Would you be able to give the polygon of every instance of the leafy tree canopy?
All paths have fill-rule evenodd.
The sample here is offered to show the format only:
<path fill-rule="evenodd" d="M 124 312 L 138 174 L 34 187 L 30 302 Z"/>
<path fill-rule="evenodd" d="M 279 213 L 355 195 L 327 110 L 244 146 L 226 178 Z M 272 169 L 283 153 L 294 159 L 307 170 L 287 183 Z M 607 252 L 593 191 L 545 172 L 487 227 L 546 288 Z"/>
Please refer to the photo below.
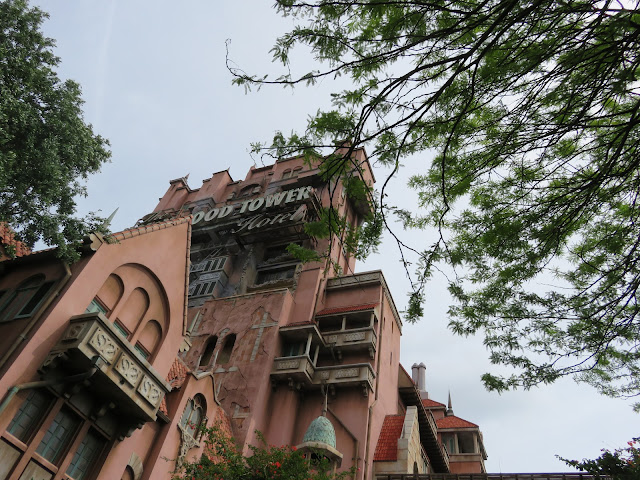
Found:
<path fill-rule="evenodd" d="M 69 245 L 81 239 L 85 234 L 99 226 L 100 220 L 92 216 L 84 220 L 73 217 L 76 210 L 75 196 L 87 194 L 83 182 L 90 173 L 97 172 L 110 157 L 107 140 L 93 133 L 91 126 L 84 123 L 81 107 L 83 102 L 79 85 L 71 80 L 61 81 L 54 70 L 61 60 L 53 54 L 54 40 L 44 37 L 39 27 L 48 15 L 37 8 L 30 8 L 25 0 L 8 0 L 0 2 L 0 222 L 8 223 L 17 232 L 19 239 L 31 247 L 39 239 L 50 245 L 59 245 L 61 255 L 72 259 L 76 253 Z"/>
<path fill-rule="evenodd" d="M 280 157 L 300 150 L 312 156 L 348 138 L 352 149 L 366 145 L 371 160 L 390 167 L 394 176 L 407 162 L 423 162 L 424 170 L 408 182 L 419 194 L 421 212 L 402 211 L 392 206 L 383 185 L 375 207 L 376 218 L 395 236 L 413 286 L 407 314 L 411 322 L 421 317 L 425 284 L 439 262 L 448 262 L 456 272 L 448 285 L 456 303 L 449 308 L 451 330 L 462 335 L 482 333 L 493 363 L 513 367 L 512 375 L 485 374 L 482 379 L 489 389 L 528 388 L 569 374 L 611 396 L 640 396 L 640 326 L 637 290 L 640 283 L 639 196 L 640 48 L 640 11 L 636 2 L 565 0 L 362 0 L 278 0 L 279 13 L 294 17 L 298 25 L 275 41 L 274 60 L 284 64 L 286 73 L 278 78 L 250 75 L 229 64 L 235 82 L 248 88 L 272 84 L 292 86 L 345 76 L 353 87 L 332 94 L 333 108 L 312 115 L 304 132 L 286 136 L 278 132 L 272 144 L 254 147 Z M 407 228 L 435 228 L 440 233 L 438 241 L 424 249 L 411 249 L 391 227 L 391 214 L 396 214 Z M 319 68 L 297 77 L 290 74 L 290 54 L 298 46 L 311 51 Z M 347 155 L 341 157 L 345 167 L 335 170 L 335 157 L 323 170 L 342 172 L 345 179 L 354 168 Z M 372 236 L 353 236 L 361 242 Z"/>
<path fill-rule="evenodd" d="M 601 455 L 597 459 L 569 460 L 558 456 L 558 458 L 570 466 L 593 475 L 597 478 L 610 478 L 614 480 L 637 480 L 640 476 L 640 450 L 636 445 L 640 444 L 640 438 L 635 438 L 627 443 L 627 447 L 613 450 L 603 449 Z"/>

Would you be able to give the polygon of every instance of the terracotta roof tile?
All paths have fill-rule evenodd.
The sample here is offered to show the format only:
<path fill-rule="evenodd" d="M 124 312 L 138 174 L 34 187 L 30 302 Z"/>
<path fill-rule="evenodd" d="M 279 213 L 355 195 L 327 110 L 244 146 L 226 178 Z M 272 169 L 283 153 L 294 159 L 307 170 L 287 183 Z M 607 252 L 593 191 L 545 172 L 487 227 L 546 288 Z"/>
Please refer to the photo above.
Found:
<path fill-rule="evenodd" d="M 436 420 L 436 422 L 438 429 L 461 428 L 478 428 L 478 425 L 472 423 L 453 415 L 451 415 L 440 419 Z"/>
<path fill-rule="evenodd" d="M 188 367 L 178 358 L 176 357 L 170 369 L 166 379 L 173 389 L 177 389 L 181 387 L 190 371 Z"/>
<path fill-rule="evenodd" d="M 171 367 L 170 368 L 166 378 L 167 382 L 171 385 L 172 389 L 179 389 L 183 384 L 187 376 L 190 372 L 190 369 L 186 366 L 180 358 L 176 357 Z M 163 413 L 168 416 L 168 411 L 165 396 L 162 400 L 158 409 Z"/>
<path fill-rule="evenodd" d="M 168 416 L 168 412 L 166 402 L 166 398 L 163 398 L 159 407 L 159 411 L 160 411 L 166 416 Z"/>
<path fill-rule="evenodd" d="M 4 249 L 3 245 L 10 245 L 15 247 L 15 257 L 19 257 L 29 255 L 31 251 L 24 243 L 20 241 L 15 239 L 15 234 L 11 228 L 5 223 L 0 223 L 0 259 L 6 256 L 4 254 Z M 7 254 L 6 258 L 10 258 Z"/>
<path fill-rule="evenodd" d="M 397 461 L 397 442 L 402 433 L 405 416 L 403 413 L 400 415 L 386 415 L 378 440 L 374 456 L 373 461 Z"/>
<path fill-rule="evenodd" d="M 446 408 L 446 405 L 442 403 L 429 399 L 422 399 L 422 403 L 424 407 L 429 408 Z"/>
<path fill-rule="evenodd" d="M 320 311 L 315 314 L 319 316 L 322 315 L 328 315 L 340 313 L 353 312 L 367 310 L 372 309 L 378 305 L 378 303 L 369 303 L 371 304 L 366 304 L 354 306 L 338 307 L 325 309 Z"/>

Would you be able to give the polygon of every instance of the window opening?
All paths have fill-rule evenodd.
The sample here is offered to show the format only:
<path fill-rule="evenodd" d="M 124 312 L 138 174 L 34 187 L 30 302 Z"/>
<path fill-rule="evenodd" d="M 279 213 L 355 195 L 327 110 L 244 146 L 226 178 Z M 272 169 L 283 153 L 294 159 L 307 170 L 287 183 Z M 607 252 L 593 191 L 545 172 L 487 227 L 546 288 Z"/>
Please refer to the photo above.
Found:
<path fill-rule="evenodd" d="M 201 357 L 199 362 L 199 366 L 206 366 L 210 364 L 218 339 L 216 335 L 208 341 L 204 351 Z"/>
<path fill-rule="evenodd" d="M 138 341 L 134 347 L 134 348 L 140 356 L 141 356 L 146 360 L 148 360 L 150 356 L 150 352 L 148 352 Z"/>
<path fill-rule="evenodd" d="M 0 310 L 0 322 L 13 320 L 13 319 L 29 317 L 39 306 L 54 282 L 44 282 L 44 275 L 38 275 L 23 282 L 7 300 Z"/>
<path fill-rule="evenodd" d="M 35 451 L 49 461 L 56 464 L 69 445 L 74 434 L 80 423 L 80 418 L 69 409 L 64 406 L 58 413 L 50 426 L 38 447 Z"/>
<path fill-rule="evenodd" d="M 217 364 L 225 364 L 229 362 L 231 357 L 232 352 L 236 338 L 236 334 L 230 334 L 225 338 L 225 342 L 223 347 L 218 357 Z"/>
<path fill-rule="evenodd" d="M 130 334 L 130 332 L 120 323 L 116 320 L 113 324 L 116 329 L 121 336 L 126 339 L 128 339 Z"/>
<path fill-rule="evenodd" d="M 182 417 L 180 424 L 186 432 L 194 438 L 197 437 L 199 428 L 203 422 L 204 416 L 206 409 L 206 403 L 201 395 L 196 395 L 193 399 L 189 399 Z"/>
<path fill-rule="evenodd" d="M 75 480 L 83 480 L 90 473 L 106 443 L 106 440 L 91 428 L 76 451 L 70 464 L 65 473 Z"/>
<path fill-rule="evenodd" d="M 96 298 L 94 298 L 90 303 L 86 310 L 85 309 L 85 313 L 101 313 L 106 316 L 108 312 L 107 308 L 102 305 L 100 301 Z"/>
<path fill-rule="evenodd" d="M 45 390 L 39 389 L 32 389 L 29 394 L 12 420 L 7 429 L 8 432 L 26 444 L 30 438 L 40 424 L 46 413 L 51 402 L 51 396 Z"/>
<path fill-rule="evenodd" d="M 292 177 L 292 173 L 291 169 L 288 169 L 284 171 L 281 178 L 283 179 L 287 179 Z"/>
<path fill-rule="evenodd" d="M 283 347 L 283 357 L 289 357 L 302 355 L 304 344 L 300 342 L 286 342 Z"/>

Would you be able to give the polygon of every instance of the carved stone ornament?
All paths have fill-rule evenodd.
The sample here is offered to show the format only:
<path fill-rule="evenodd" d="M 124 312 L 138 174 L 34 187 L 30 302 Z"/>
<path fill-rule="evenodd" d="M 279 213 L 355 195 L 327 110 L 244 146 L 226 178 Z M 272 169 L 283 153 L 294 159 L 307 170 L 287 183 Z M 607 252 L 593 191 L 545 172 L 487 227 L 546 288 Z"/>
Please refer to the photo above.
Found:
<path fill-rule="evenodd" d="M 176 470 L 178 470 L 183 463 L 187 454 L 191 449 L 199 446 L 197 440 L 190 435 L 183 427 L 182 425 L 178 424 L 179 429 L 181 438 L 177 461 L 176 462 Z"/>
<path fill-rule="evenodd" d="M 331 335 L 325 337 L 325 342 L 328 343 L 337 343 L 337 335 Z"/>
<path fill-rule="evenodd" d="M 290 360 L 288 361 L 282 361 L 278 362 L 277 367 L 278 370 L 291 369 L 299 368 L 300 362 L 300 360 Z"/>
<path fill-rule="evenodd" d="M 138 364 L 127 355 L 126 354 L 122 354 L 115 367 L 115 368 L 120 374 L 130 385 L 135 386 L 142 374 L 142 371 Z"/>
<path fill-rule="evenodd" d="M 163 397 L 162 392 L 156 383 L 152 379 L 145 375 L 139 385 L 137 390 L 145 400 L 147 400 L 151 405 L 155 407 L 159 404 Z"/>
<path fill-rule="evenodd" d="M 353 341 L 357 341 L 364 340 L 365 338 L 365 333 L 363 332 L 354 332 L 356 333 L 345 334 L 344 339 L 344 341 L 348 342 Z"/>
<path fill-rule="evenodd" d="M 76 323 L 71 325 L 66 331 L 62 339 L 62 342 L 69 342 L 77 340 L 82 332 L 85 326 L 89 322 L 83 322 L 81 323 Z"/>
<path fill-rule="evenodd" d="M 348 369 L 337 370 L 334 376 L 336 378 L 346 378 L 355 377 L 359 376 L 359 368 L 352 368 Z"/>
<path fill-rule="evenodd" d="M 112 337 L 102 329 L 98 328 L 94 333 L 89 343 L 94 349 L 107 363 L 111 364 L 119 350 L 119 349 Z"/>

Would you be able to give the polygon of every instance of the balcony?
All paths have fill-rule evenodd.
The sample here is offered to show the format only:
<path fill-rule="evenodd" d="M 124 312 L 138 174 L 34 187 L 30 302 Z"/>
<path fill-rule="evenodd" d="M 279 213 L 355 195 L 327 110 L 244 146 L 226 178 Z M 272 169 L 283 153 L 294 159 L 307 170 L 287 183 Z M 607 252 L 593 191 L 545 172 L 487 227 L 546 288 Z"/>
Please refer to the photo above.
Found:
<path fill-rule="evenodd" d="M 112 402 L 115 406 L 118 415 L 124 423 L 139 424 L 155 420 L 159 405 L 170 387 L 145 359 L 140 356 L 129 342 L 119 334 L 109 320 L 99 313 L 90 313 L 72 317 L 65 331 L 45 360 L 41 368 L 43 372 L 49 372 L 59 367 L 67 373 L 87 371 L 95 357 L 100 357 L 99 369 L 91 378 L 91 392 L 96 396 Z"/>
<path fill-rule="evenodd" d="M 377 337 L 373 327 L 366 327 L 347 330 L 323 332 L 323 337 L 326 344 L 334 349 L 337 355 L 338 359 L 342 359 L 342 351 L 354 351 L 367 350 L 371 359 L 374 359 L 377 341 Z"/>
<path fill-rule="evenodd" d="M 279 357 L 275 359 L 271 375 L 272 381 L 284 380 L 288 382 L 290 387 L 298 386 L 298 388 L 302 386 L 312 386 L 315 372 L 315 367 L 312 362 L 311 358 L 307 355 L 299 355 L 288 357 Z"/>
<path fill-rule="evenodd" d="M 313 379 L 313 383 L 317 385 L 326 384 L 332 387 L 339 386 L 362 387 L 364 396 L 368 396 L 369 391 L 373 392 L 373 387 L 375 375 L 374 371 L 369 363 L 361 363 L 359 364 L 351 364 L 331 366 L 316 367 Z"/>
<path fill-rule="evenodd" d="M 316 367 L 308 354 L 289 357 L 279 357 L 275 359 L 271 375 L 272 383 L 280 381 L 286 381 L 292 389 L 297 389 L 317 387 L 327 385 L 333 388 L 337 386 L 354 387 L 362 387 L 364 397 L 373 389 L 375 374 L 369 363 Z"/>

